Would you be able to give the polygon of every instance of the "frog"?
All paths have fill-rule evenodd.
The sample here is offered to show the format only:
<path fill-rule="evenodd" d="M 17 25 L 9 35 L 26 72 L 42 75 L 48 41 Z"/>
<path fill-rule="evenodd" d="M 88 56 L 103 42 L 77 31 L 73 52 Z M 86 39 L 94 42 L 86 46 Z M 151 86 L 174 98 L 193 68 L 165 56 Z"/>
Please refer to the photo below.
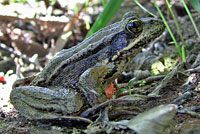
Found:
<path fill-rule="evenodd" d="M 64 116 L 78 116 L 82 112 L 89 108 L 93 107 L 106 101 L 107 99 L 105 92 L 109 85 L 117 79 L 130 63 L 131 59 L 137 55 L 142 49 L 147 47 L 150 42 L 162 34 L 165 28 L 164 22 L 156 18 L 139 18 L 134 11 L 129 11 L 123 15 L 122 20 L 101 29 L 72 48 L 62 50 L 52 58 L 42 71 L 31 79 L 30 83 L 22 82 L 26 85 L 18 84 L 25 80 L 17 80 L 13 86 L 10 96 L 10 101 L 14 107 L 21 115 L 30 120 L 38 120 L 48 118 L 54 118 Z"/>

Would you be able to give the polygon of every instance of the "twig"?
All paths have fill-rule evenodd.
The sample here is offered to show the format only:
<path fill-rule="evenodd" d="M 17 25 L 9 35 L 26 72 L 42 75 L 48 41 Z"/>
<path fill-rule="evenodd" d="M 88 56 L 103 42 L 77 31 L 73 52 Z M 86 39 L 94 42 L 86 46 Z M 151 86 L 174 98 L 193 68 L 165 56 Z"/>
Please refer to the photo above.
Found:
<path fill-rule="evenodd" d="M 171 102 L 174 104 L 180 105 L 184 103 L 186 101 L 191 97 L 192 93 L 188 91 L 189 92 L 186 92 Z"/>
<path fill-rule="evenodd" d="M 186 70 L 185 69 L 184 73 L 190 72 L 188 73 L 200 73 L 200 66 L 198 66 L 198 67 Z"/>
<path fill-rule="evenodd" d="M 36 64 L 33 62 L 26 56 L 25 55 L 16 53 L 13 49 L 6 46 L 5 44 L 1 43 L 0 44 L 0 48 L 10 53 L 15 55 L 17 57 L 21 57 L 25 62 L 30 63 Z"/>
<path fill-rule="evenodd" d="M 186 112 L 185 113 L 190 115 L 194 117 L 200 118 L 200 114 L 197 113 L 186 108 L 184 108 L 182 109 Z"/>

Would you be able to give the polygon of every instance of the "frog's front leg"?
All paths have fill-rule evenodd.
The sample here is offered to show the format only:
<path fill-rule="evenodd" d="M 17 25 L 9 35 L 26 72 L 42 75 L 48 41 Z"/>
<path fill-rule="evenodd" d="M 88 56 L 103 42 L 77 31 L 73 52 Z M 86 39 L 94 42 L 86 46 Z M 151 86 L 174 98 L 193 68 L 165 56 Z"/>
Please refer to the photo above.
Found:
<path fill-rule="evenodd" d="M 34 86 L 20 86 L 22 87 L 17 87 L 12 90 L 10 97 L 11 102 L 21 115 L 29 119 L 41 119 L 50 118 L 61 117 L 59 116 L 70 114 L 79 111 L 83 105 L 83 99 L 80 94 L 79 94 L 73 90 L 68 90 L 64 88 L 58 87 L 47 87 L 49 88 Z"/>
<path fill-rule="evenodd" d="M 79 82 L 81 89 L 84 93 L 87 99 L 89 104 L 93 106 L 97 104 L 99 104 L 107 100 L 107 98 L 105 92 L 105 91 L 111 83 L 115 78 L 115 67 L 114 67 L 107 65 L 97 65 L 93 67 L 86 70 L 80 77 Z"/>

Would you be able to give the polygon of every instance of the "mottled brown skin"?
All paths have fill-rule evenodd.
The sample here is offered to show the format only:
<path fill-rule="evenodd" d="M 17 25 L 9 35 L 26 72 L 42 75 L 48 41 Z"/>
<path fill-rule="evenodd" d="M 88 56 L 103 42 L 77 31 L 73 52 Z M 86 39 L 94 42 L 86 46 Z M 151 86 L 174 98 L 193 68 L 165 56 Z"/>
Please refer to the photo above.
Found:
<path fill-rule="evenodd" d="M 121 21 L 106 27 L 100 30 L 90 37 L 86 39 L 78 45 L 66 50 L 63 50 L 54 57 L 44 69 L 32 82 L 29 86 L 25 86 L 15 87 L 11 93 L 11 102 L 18 111 L 24 116 L 29 119 L 38 119 L 58 117 L 64 115 L 71 115 L 80 111 L 85 105 L 92 106 L 106 101 L 105 90 L 111 82 L 112 82 L 124 71 L 130 60 L 134 57 L 152 40 L 159 36 L 164 31 L 164 25 L 162 21 L 152 18 L 142 18 L 140 19 L 134 16 L 133 12 L 127 12 Z"/>

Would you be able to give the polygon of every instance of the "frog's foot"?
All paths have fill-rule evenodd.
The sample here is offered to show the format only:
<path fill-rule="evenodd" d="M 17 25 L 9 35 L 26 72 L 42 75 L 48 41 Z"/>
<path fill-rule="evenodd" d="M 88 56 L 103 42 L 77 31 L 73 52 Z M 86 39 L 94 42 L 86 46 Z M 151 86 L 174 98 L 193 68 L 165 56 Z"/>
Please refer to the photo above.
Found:
<path fill-rule="evenodd" d="M 120 128 L 118 124 L 118 123 L 113 121 L 109 121 L 108 113 L 109 109 L 109 107 L 107 107 L 102 109 L 101 109 L 99 117 L 96 120 L 96 121 L 87 126 L 87 129 L 83 131 L 88 134 L 99 133 L 108 133 L 106 134 L 115 133 L 120 133 L 121 130 L 125 131 L 124 130 L 128 128 L 121 125 Z"/>
<path fill-rule="evenodd" d="M 103 133 L 107 132 L 105 133 L 110 133 L 115 126 L 109 121 L 108 115 L 108 111 L 109 107 L 105 107 L 107 108 L 103 108 L 100 113 L 99 117 L 97 118 L 95 122 L 91 123 L 84 132 L 87 133 L 98 133 L 103 132 Z"/>
<path fill-rule="evenodd" d="M 65 89 L 60 89 L 56 91 L 56 89 L 52 90 L 53 89 L 48 88 L 33 86 L 21 86 L 23 87 L 18 87 L 12 90 L 10 97 L 11 102 L 21 115 L 31 120 L 36 119 L 54 118 L 73 113 L 78 112 L 83 105 L 83 101 L 80 94 L 74 92 L 70 92 L 71 90 L 70 91 Z"/>

